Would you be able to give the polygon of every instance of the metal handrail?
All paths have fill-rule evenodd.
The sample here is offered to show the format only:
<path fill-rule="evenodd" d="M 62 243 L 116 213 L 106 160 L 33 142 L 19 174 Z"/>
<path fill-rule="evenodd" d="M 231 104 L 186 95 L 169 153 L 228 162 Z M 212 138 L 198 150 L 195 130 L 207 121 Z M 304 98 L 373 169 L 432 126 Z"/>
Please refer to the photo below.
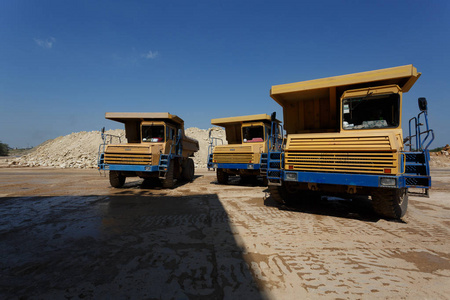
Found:
<path fill-rule="evenodd" d="M 214 137 L 211 137 L 210 135 L 209 139 L 210 141 L 208 147 L 208 157 L 209 159 L 209 155 L 213 153 L 212 152 L 215 146 L 217 146 L 220 144 L 218 143 L 220 140 L 222 146 L 223 144 L 223 139 Z"/>
<path fill-rule="evenodd" d="M 106 145 L 108 145 L 112 143 L 112 139 L 115 138 L 116 138 L 119 140 L 119 144 L 122 144 L 121 137 L 117 135 L 107 134 L 105 134 L 102 130 L 101 132 L 101 136 L 103 141 L 104 142 L 99 145 L 98 156 L 97 164 L 100 164 L 101 153 L 104 153 L 105 151 Z"/>
<path fill-rule="evenodd" d="M 421 111 L 417 116 L 410 119 L 409 122 L 409 136 L 405 139 L 410 141 L 409 146 L 409 152 L 413 149 L 417 151 L 422 151 L 427 149 L 434 139 L 434 131 L 431 129 L 429 129 L 428 119 L 427 115 L 427 111 Z M 414 134 L 412 134 L 412 128 L 411 130 L 412 121 L 414 121 Z M 421 132 L 421 126 L 425 126 L 425 130 Z M 413 138 L 415 138 L 415 144 L 413 148 Z M 421 120 L 421 116 L 423 118 L 424 122 L 423 124 Z M 423 138 L 424 133 L 427 135 Z M 427 141 L 429 140 L 431 134 L 431 140 Z"/>
<path fill-rule="evenodd" d="M 405 174 L 406 170 L 406 154 L 404 153 L 400 153 L 403 157 L 403 169 L 401 173 L 399 174 L 401 175 Z"/>
<path fill-rule="evenodd" d="M 421 133 L 422 134 L 428 133 L 427 134 L 427 136 L 423 139 L 423 143 L 425 143 L 425 142 L 428 138 L 431 132 L 431 139 L 428 143 L 424 148 L 424 150 L 427 150 L 430 144 L 434 141 L 435 137 L 433 129 L 430 129 L 426 131 Z"/>
<path fill-rule="evenodd" d="M 413 139 L 411 138 L 415 137 L 416 139 L 416 144 L 415 142 L 416 148 L 418 143 L 417 128 L 417 119 L 418 118 L 414 117 L 409 120 L 409 136 L 407 138 L 410 142 L 409 147 L 409 151 L 412 151 Z M 413 136 L 411 133 L 411 121 L 414 120 L 414 127 L 415 133 Z"/>
<path fill-rule="evenodd" d="M 283 131 L 283 126 L 275 122 L 271 122 L 271 138 L 270 136 L 269 140 L 271 143 L 270 147 L 268 147 L 269 151 L 271 150 L 276 151 L 280 151 L 283 145 L 283 143 L 284 139 L 282 135 Z"/>

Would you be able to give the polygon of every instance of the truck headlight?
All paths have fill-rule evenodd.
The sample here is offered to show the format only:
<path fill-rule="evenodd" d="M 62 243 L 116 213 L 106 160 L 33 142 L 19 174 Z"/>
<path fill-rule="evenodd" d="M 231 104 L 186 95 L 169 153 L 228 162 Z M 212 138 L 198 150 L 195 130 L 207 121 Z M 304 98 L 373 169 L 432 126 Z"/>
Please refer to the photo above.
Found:
<path fill-rule="evenodd" d="M 393 177 L 381 177 L 380 180 L 380 186 L 391 186 L 396 187 L 397 183 L 397 179 Z"/>
<path fill-rule="evenodd" d="M 254 169 L 254 165 L 252 164 L 248 164 L 248 169 Z"/>
<path fill-rule="evenodd" d="M 297 173 L 291 172 L 286 172 L 286 179 L 284 180 L 289 181 L 297 181 Z"/>
<path fill-rule="evenodd" d="M 148 171 L 152 170 L 151 169 L 151 166 L 145 166 L 145 170 Z"/>
<path fill-rule="evenodd" d="M 212 168 L 216 168 L 217 169 L 218 168 L 218 164 L 216 163 L 214 164 L 212 164 Z"/>

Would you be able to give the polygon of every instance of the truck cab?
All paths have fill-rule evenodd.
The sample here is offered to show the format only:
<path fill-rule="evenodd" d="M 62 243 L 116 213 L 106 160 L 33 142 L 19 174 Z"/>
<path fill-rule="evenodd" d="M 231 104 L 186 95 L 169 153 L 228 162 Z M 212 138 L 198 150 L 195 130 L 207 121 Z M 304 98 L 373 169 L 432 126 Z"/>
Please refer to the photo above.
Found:
<path fill-rule="evenodd" d="M 313 80 L 271 87 L 271 97 L 283 107 L 285 128 L 287 133 L 286 145 L 282 151 L 269 153 L 269 164 L 268 171 L 269 189 L 275 200 L 282 202 L 299 200 L 310 192 L 334 193 L 347 196 L 362 195 L 370 195 L 375 212 L 385 217 L 392 218 L 402 218 L 406 212 L 408 199 L 408 187 L 424 188 L 427 192 L 431 185 L 428 162 L 429 156 L 427 148 L 433 139 L 424 142 L 432 132 L 428 127 L 426 110 L 419 114 L 425 120 L 426 126 L 425 130 L 420 129 L 421 122 L 415 121 L 415 128 L 408 136 L 416 136 L 419 141 L 417 146 L 406 149 L 401 125 L 402 121 L 402 106 L 403 94 L 409 91 L 421 74 L 411 65 L 398 67 Z"/>
<path fill-rule="evenodd" d="M 106 113 L 105 118 L 125 124 L 125 134 L 128 142 L 124 144 L 113 144 L 103 135 L 104 141 L 99 150 L 99 157 L 98 166 L 99 170 L 109 171 L 110 184 L 114 187 L 122 187 L 127 177 L 137 176 L 145 179 L 154 180 L 160 179 L 164 187 L 173 187 L 175 179 L 194 180 L 194 164 L 191 158 L 199 148 L 198 141 L 184 136 L 184 121 L 177 116 L 166 113 Z"/>
<path fill-rule="evenodd" d="M 279 127 L 280 121 L 276 120 L 272 120 L 270 116 L 265 114 L 213 119 L 210 124 L 214 125 L 224 127 L 228 144 L 211 147 L 208 154 L 208 168 L 216 169 L 218 182 L 225 185 L 228 181 L 229 176 L 241 176 L 241 178 L 255 178 L 261 174 L 264 178 L 267 164 L 263 159 L 274 142 L 271 141 L 272 131 L 279 132 Z"/>

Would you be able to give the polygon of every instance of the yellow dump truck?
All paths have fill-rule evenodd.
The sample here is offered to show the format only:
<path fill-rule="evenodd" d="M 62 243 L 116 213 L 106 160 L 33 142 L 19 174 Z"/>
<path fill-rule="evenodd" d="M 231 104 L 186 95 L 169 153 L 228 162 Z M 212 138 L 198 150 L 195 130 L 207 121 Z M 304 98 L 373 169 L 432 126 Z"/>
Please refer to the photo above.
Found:
<path fill-rule="evenodd" d="M 181 179 L 192 181 L 194 177 L 195 167 L 192 158 L 199 149 L 198 141 L 184 135 L 184 121 L 177 116 L 166 113 L 115 113 L 107 112 L 104 118 L 125 124 L 125 133 L 128 144 L 111 144 L 102 129 L 103 143 L 99 149 L 98 169 L 109 171 L 109 178 L 111 186 L 120 187 L 124 185 L 126 178 L 136 176 L 146 179 L 160 179 L 164 188 L 173 188 L 175 179 Z"/>
<path fill-rule="evenodd" d="M 238 175 L 242 178 L 255 178 L 259 175 L 265 177 L 267 168 L 267 154 L 270 147 L 274 150 L 281 148 L 281 135 L 280 122 L 266 114 L 253 115 L 215 119 L 210 120 L 212 125 L 220 126 L 225 128 L 227 145 L 219 145 L 212 148 L 213 142 L 211 139 L 208 156 L 208 168 L 216 169 L 218 182 L 222 184 L 226 184 L 230 175 Z"/>
<path fill-rule="evenodd" d="M 408 136 L 404 139 L 401 125 L 403 94 L 409 91 L 421 74 L 411 65 L 307 81 L 271 86 L 271 96 L 283 109 L 286 143 L 282 150 L 269 152 L 268 171 L 269 190 L 273 198 L 280 202 L 294 201 L 311 194 L 315 191 L 345 195 L 367 195 L 371 197 L 374 210 L 382 216 L 390 218 L 401 218 L 407 210 L 408 198 L 408 188 L 423 188 L 426 194 L 431 185 L 428 147 L 434 138 L 433 132 L 428 126 L 426 98 L 419 98 L 419 106 L 421 111 L 418 116 L 410 119 Z"/>

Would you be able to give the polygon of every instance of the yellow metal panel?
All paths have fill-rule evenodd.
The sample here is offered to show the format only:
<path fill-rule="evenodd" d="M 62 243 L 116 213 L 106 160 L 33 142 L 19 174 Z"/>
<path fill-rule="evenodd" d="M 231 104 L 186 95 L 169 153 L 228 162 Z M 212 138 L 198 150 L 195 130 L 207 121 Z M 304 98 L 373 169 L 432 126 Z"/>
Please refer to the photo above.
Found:
<path fill-rule="evenodd" d="M 402 91 L 399 86 L 395 85 L 390 85 L 386 86 L 381 86 L 373 88 L 368 88 L 349 90 L 343 93 L 341 99 L 350 98 L 364 97 L 369 94 L 373 95 L 388 94 L 393 94 L 391 93 L 397 94 L 402 92 Z"/>
<path fill-rule="evenodd" d="M 286 152 L 285 161 L 286 169 L 289 170 L 325 172 L 344 173 L 356 173 L 379 174 L 398 174 L 398 154 L 390 152 L 357 152 L 353 151 L 345 153 L 332 151 L 328 152 L 312 152 L 292 151 L 290 152 Z M 390 173 L 385 173 L 386 169 L 390 170 Z"/>
<path fill-rule="evenodd" d="M 117 145 L 107 145 L 106 149 L 105 150 L 106 153 L 125 153 L 129 152 L 136 153 L 151 153 L 151 146 L 147 145 L 133 144 L 121 144 Z"/>
<path fill-rule="evenodd" d="M 171 115 L 170 113 L 142 113 L 114 112 L 108 112 L 105 114 L 105 118 L 108 119 L 119 122 L 124 123 L 129 120 L 138 120 L 140 121 L 158 119 L 167 119 L 179 124 L 183 124 L 184 122 L 182 119 L 175 115 Z"/>
<path fill-rule="evenodd" d="M 293 83 L 272 86 L 271 93 L 272 98 L 283 107 L 290 101 L 299 101 L 314 98 L 327 93 L 331 87 L 336 87 L 343 91 L 360 87 L 365 87 L 395 84 L 399 86 L 403 92 L 408 92 L 414 83 L 421 75 L 413 65 L 406 65 L 397 67 L 344 75 Z M 339 97 L 338 93 L 336 96 Z"/>
<path fill-rule="evenodd" d="M 214 153 L 213 156 L 213 162 L 220 163 L 255 163 L 255 162 L 253 153 L 233 153 L 227 152 L 229 153 Z M 258 161 L 257 163 L 259 163 L 259 159 Z"/>
<path fill-rule="evenodd" d="M 359 136 L 354 134 L 353 136 L 338 133 L 336 134 L 331 133 L 329 134 L 305 134 L 289 135 L 285 151 L 313 151 L 311 150 L 320 151 L 395 151 L 397 150 L 392 140 L 395 139 L 392 133 L 382 133 L 367 135 L 368 134 L 362 135 L 361 131 Z"/>
<path fill-rule="evenodd" d="M 248 123 L 243 123 L 242 126 L 243 127 L 260 126 L 264 126 L 264 122 L 250 122 Z"/>
<path fill-rule="evenodd" d="M 235 153 L 248 152 L 252 152 L 252 146 L 236 145 L 226 145 L 222 146 L 217 146 L 214 148 L 214 152 L 228 152 Z"/>
<path fill-rule="evenodd" d="M 211 119 L 211 124 L 213 125 L 225 127 L 225 126 L 235 124 L 241 124 L 245 122 L 249 122 L 262 121 L 270 122 L 271 121 L 271 117 L 269 115 L 265 114 L 259 114 L 255 115 L 241 116 L 235 117 L 219 118 L 215 119 Z M 276 121 L 280 123 L 280 122 L 281 121 L 277 120 Z"/>

